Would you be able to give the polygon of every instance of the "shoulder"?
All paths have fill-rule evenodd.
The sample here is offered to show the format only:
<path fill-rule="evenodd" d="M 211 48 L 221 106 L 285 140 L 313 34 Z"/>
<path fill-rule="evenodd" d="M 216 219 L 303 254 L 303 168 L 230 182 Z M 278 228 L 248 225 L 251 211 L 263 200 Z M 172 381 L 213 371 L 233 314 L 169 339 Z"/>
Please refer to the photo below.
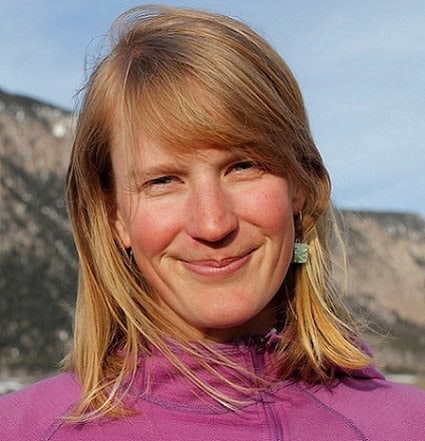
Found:
<path fill-rule="evenodd" d="M 425 429 L 425 392 L 406 385 L 389 382 L 382 377 L 372 378 L 352 378 L 348 377 L 340 380 L 333 388 L 320 388 L 309 392 L 312 397 L 333 411 L 338 413 L 344 418 L 359 429 L 368 439 L 376 441 L 388 441 L 405 439 L 411 441 L 423 441 Z"/>
<path fill-rule="evenodd" d="M 19 440 L 34 441 L 44 439 L 43 435 L 57 423 L 60 419 L 75 402 L 79 394 L 79 385 L 74 375 L 70 373 L 64 373 L 43 381 L 34 384 L 22 390 L 10 394 L 0 398 L 0 439 L 3 441 L 14 441 Z"/>

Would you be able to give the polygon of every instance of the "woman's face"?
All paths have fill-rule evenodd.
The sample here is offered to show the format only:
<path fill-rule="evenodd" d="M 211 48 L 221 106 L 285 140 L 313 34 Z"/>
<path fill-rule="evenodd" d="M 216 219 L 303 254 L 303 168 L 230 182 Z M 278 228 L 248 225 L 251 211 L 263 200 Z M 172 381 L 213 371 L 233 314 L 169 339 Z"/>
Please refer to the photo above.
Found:
<path fill-rule="evenodd" d="M 268 173 L 248 158 L 242 158 L 228 151 L 213 149 L 202 149 L 186 155 L 177 155 L 156 142 L 141 137 L 137 159 L 129 160 L 122 146 L 113 146 L 112 159 L 116 185 L 117 211 L 113 220 L 116 233 L 123 246 L 131 248 L 138 266 L 149 284 L 154 288 L 163 307 L 167 309 L 170 319 L 192 331 L 194 339 L 205 338 L 226 341 L 241 335 L 262 333 L 274 325 L 271 301 L 282 283 L 291 260 L 294 240 L 293 216 L 302 208 L 304 196 L 288 179 Z"/>

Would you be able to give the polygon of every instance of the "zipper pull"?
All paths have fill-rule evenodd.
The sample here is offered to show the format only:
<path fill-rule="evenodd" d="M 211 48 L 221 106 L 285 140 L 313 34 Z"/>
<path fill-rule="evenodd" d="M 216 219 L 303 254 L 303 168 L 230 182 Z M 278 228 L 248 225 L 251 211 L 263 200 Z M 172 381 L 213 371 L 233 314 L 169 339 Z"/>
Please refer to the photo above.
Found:
<path fill-rule="evenodd" d="M 258 353 L 264 353 L 268 346 L 276 342 L 277 331 L 276 328 L 272 328 L 266 335 L 262 336 L 256 338 L 255 347 L 255 351 Z"/>

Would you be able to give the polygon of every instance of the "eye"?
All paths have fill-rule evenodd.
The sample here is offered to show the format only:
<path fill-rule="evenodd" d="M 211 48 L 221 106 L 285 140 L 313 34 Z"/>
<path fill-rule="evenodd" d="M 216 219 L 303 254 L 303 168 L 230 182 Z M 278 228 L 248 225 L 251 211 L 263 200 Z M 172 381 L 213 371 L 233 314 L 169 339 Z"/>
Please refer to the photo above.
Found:
<path fill-rule="evenodd" d="M 254 167 L 257 165 L 252 161 L 242 161 L 232 165 L 231 169 L 234 170 L 238 171 L 239 170 L 246 170 Z"/>
<path fill-rule="evenodd" d="M 142 187 L 144 192 L 147 194 L 155 195 L 156 194 L 163 194 L 172 191 L 175 187 L 180 181 L 178 177 L 170 175 L 166 175 L 151 179 L 145 182 Z"/>
<path fill-rule="evenodd" d="M 159 186 L 168 184 L 172 182 L 174 178 L 171 176 L 162 176 L 151 180 L 146 183 L 149 186 L 153 186 L 157 185 Z"/>
<path fill-rule="evenodd" d="M 238 161 L 231 165 L 227 171 L 227 175 L 229 173 L 243 173 L 241 174 L 250 173 L 257 173 L 263 171 L 264 171 L 264 167 L 260 164 L 257 162 L 250 160 L 245 160 L 241 161 Z"/>

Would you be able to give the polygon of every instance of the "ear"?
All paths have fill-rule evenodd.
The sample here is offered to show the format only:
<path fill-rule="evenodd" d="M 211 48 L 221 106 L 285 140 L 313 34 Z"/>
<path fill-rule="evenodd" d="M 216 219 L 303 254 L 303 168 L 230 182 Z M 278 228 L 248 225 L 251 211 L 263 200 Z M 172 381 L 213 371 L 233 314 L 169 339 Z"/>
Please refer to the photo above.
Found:
<path fill-rule="evenodd" d="M 124 216 L 122 214 L 118 207 L 110 217 L 110 221 L 113 232 L 116 240 L 126 249 L 131 247 L 131 242 L 129 234 L 128 226 Z"/>

